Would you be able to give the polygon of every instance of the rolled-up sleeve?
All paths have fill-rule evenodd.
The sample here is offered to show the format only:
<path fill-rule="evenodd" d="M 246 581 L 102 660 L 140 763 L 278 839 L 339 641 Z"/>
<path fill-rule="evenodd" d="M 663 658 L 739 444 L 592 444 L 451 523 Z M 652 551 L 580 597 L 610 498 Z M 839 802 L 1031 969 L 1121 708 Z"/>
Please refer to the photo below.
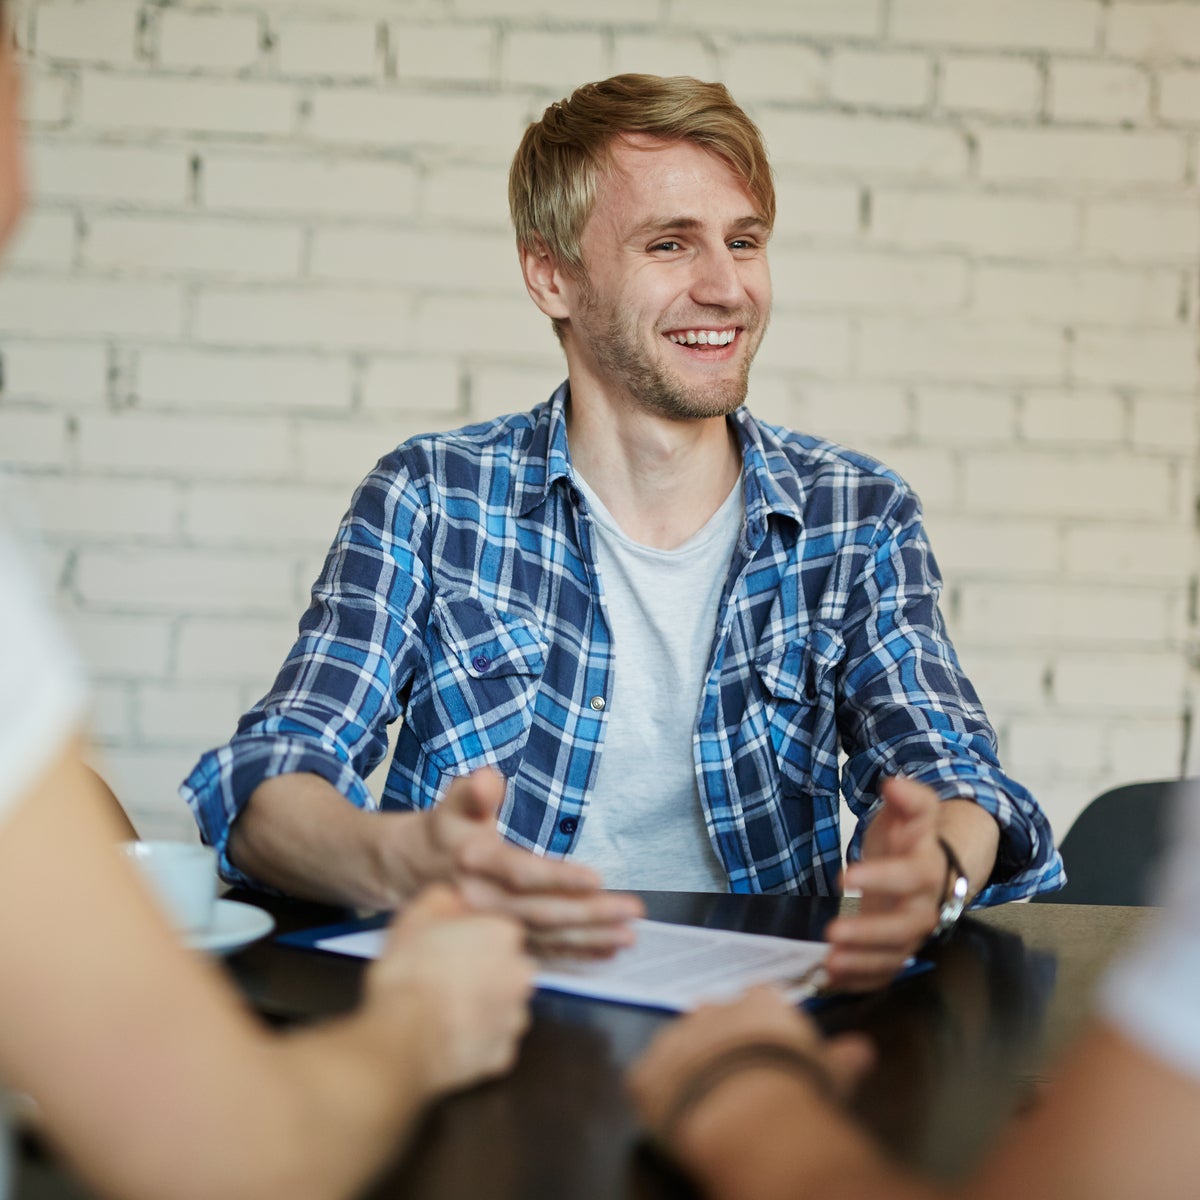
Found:
<path fill-rule="evenodd" d="M 259 784 L 278 775 L 298 772 L 318 774 L 360 808 L 374 808 L 376 802 L 362 781 L 387 752 L 387 727 L 399 713 L 398 695 L 415 668 L 430 594 L 428 564 L 422 548 L 427 521 L 426 507 L 395 455 L 385 457 L 359 488 L 335 538 L 292 647 L 269 693 L 242 718 L 230 743 L 204 754 L 180 789 L 206 842 L 218 849 L 222 874 L 232 882 L 251 883 L 227 857 L 231 828 Z"/>
<path fill-rule="evenodd" d="M 839 732 L 848 757 L 843 776 L 847 801 L 860 819 L 849 851 L 854 858 L 860 852 L 862 835 L 877 806 L 879 781 L 883 776 L 900 774 L 930 786 L 942 799 L 972 799 L 996 818 L 1001 834 L 994 874 L 973 902 L 978 905 L 996 904 L 1061 887 L 1064 877 L 1047 818 L 1031 793 L 1004 773 L 998 762 L 996 737 L 974 689 L 964 675 L 938 606 L 942 582 L 923 527 L 919 505 L 912 493 L 901 486 L 879 524 L 858 585 L 851 590 L 844 625 L 846 648 L 840 675 Z"/>

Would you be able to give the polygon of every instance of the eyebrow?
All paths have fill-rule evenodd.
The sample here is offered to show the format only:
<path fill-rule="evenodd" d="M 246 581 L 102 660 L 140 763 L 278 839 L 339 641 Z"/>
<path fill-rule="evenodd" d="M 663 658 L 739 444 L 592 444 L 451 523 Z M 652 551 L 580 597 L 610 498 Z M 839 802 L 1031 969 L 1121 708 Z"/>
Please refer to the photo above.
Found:
<path fill-rule="evenodd" d="M 671 217 L 659 217 L 651 218 L 634 229 L 630 235 L 632 239 L 674 231 L 688 232 L 703 228 L 704 222 L 697 218 L 680 215 Z M 760 215 L 752 214 L 735 220 L 728 229 L 728 234 L 751 232 L 770 232 L 767 223 Z"/>

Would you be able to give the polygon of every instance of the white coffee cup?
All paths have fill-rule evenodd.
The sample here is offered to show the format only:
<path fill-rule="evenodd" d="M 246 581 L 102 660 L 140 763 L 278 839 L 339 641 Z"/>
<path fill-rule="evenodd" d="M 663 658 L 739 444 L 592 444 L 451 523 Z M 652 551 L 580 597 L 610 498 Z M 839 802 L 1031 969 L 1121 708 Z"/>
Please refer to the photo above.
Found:
<path fill-rule="evenodd" d="M 185 842 L 151 840 L 121 843 L 122 852 L 133 862 L 158 898 L 176 928 L 185 933 L 194 933 L 208 928 L 213 921 L 217 882 L 215 851 L 211 847 Z"/>

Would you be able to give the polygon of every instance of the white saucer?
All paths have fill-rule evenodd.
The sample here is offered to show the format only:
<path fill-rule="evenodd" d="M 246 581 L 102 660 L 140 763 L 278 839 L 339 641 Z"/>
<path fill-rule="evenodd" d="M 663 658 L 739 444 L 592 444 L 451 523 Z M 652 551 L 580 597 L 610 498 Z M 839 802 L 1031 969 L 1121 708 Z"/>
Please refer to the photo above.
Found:
<path fill-rule="evenodd" d="M 208 928 L 186 935 L 187 944 L 192 948 L 218 954 L 226 954 L 250 944 L 271 932 L 275 923 L 273 917 L 262 909 L 246 903 L 224 899 L 217 899 L 213 922 Z"/>

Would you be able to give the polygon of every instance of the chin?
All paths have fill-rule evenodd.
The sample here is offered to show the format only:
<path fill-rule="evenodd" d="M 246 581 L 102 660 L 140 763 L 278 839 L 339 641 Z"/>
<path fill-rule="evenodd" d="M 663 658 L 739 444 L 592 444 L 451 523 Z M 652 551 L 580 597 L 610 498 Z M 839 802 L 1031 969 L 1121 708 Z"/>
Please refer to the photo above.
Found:
<path fill-rule="evenodd" d="M 662 416 L 677 420 L 696 420 L 727 416 L 743 404 L 747 394 L 747 387 L 743 381 L 721 385 L 710 385 L 687 388 L 681 387 L 655 391 L 641 397 L 643 404 L 650 410 Z"/>

